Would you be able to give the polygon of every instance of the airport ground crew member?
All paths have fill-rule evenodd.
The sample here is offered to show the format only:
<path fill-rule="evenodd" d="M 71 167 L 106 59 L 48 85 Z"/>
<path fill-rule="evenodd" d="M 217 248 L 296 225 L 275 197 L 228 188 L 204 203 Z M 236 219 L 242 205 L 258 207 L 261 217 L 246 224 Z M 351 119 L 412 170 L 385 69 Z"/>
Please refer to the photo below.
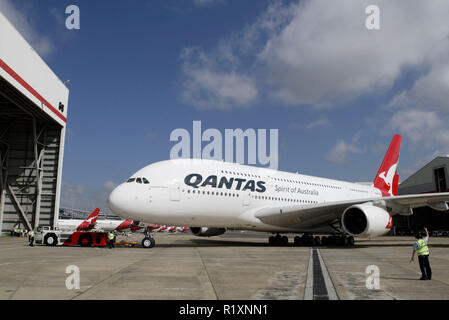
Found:
<path fill-rule="evenodd" d="M 410 262 L 414 260 L 415 251 L 418 256 L 419 264 L 422 275 L 421 280 L 431 280 L 432 273 L 429 260 L 429 256 L 430 252 L 427 244 L 429 239 L 429 234 L 427 228 L 424 228 L 426 232 L 426 236 L 421 232 L 416 235 L 416 241 L 413 247 L 412 256 Z"/>
<path fill-rule="evenodd" d="M 29 233 L 29 246 L 34 246 L 34 230 L 31 230 Z"/>
<path fill-rule="evenodd" d="M 114 240 L 115 236 L 113 232 L 109 232 L 108 239 L 109 237 L 109 248 L 114 248 Z"/>

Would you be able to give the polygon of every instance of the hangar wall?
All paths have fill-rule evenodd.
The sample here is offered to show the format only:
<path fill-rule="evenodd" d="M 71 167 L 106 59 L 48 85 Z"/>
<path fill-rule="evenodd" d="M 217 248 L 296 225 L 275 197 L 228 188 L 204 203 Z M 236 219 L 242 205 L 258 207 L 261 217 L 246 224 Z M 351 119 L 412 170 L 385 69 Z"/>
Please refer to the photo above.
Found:
<path fill-rule="evenodd" d="M 0 11 L 0 234 L 6 234 L 15 227 L 28 230 L 45 225 L 54 226 L 58 218 L 60 195 L 67 108 L 69 91 L 61 81 Z"/>
<path fill-rule="evenodd" d="M 413 174 L 401 183 L 398 188 L 398 195 L 413 194 L 431 193 L 438 192 L 449 192 L 448 186 L 449 178 L 448 172 L 449 164 L 449 156 L 440 156 L 435 158 Z M 413 209 L 413 215 L 409 216 L 395 216 L 393 219 L 397 230 L 411 231 L 422 230 L 425 226 L 432 230 L 449 230 L 449 212 L 442 212 L 426 207 Z"/>

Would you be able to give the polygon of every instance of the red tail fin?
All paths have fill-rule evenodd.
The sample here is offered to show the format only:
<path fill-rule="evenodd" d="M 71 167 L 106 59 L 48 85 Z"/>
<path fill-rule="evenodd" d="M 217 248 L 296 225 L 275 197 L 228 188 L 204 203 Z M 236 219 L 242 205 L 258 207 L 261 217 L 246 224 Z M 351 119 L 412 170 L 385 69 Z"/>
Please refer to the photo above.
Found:
<path fill-rule="evenodd" d="M 101 209 L 97 208 L 89 215 L 89 217 L 80 224 L 77 228 L 78 231 L 86 231 L 91 229 L 95 227 L 96 220 L 97 220 L 100 210 Z"/>
<path fill-rule="evenodd" d="M 397 190 L 399 177 L 397 174 L 397 168 L 399 157 L 402 138 L 400 135 L 395 135 L 392 140 L 388 150 L 386 154 L 378 172 L 374 180 L 374 187 L 380 190 L 383 196 L 391 196 L 397 194 Z"/>
<path fill-rule="evenodd" d="M 100 211 L 99 207 L 98 209 L 97 207 L 85 221 L 92 223 L 95 223 L 98 217 L 98 215 Z"/>

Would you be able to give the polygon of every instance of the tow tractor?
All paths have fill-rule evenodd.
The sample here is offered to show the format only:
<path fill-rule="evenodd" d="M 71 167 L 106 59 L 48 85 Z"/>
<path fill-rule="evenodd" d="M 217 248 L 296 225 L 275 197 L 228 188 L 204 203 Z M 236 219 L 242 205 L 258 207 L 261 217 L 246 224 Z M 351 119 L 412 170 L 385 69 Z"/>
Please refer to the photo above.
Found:
<path fill-rule="evenodd" d="M 108 235 L 106 232 L 98 231 L 72 231 L 62 230 L 57 227 L 54 228 L 45 226 L 38 229 L 35 235 L 35 243 L 50 246 L 62 245 L 63 246 L 74 246 L 79 245 L 83 247 L 103 247 L 107 245 L 108 241 Z"/>

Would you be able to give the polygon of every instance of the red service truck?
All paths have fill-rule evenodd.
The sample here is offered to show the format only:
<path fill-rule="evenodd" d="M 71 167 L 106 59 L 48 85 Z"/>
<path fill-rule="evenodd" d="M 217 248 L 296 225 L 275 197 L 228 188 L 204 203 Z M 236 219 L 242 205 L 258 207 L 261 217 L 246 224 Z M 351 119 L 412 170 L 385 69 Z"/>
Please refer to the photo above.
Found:
<path fill-rule="evenodd" d="M 59 228 L 43 227 L 36 232 L 35 237 L 35 243 L 50 246 L 62 245 L 63 246 L 76 246 L 78 245 L 84 247 L 102 247 L 107 246 L 108 242 L 108 232 L 86 231 L 72 231 L 60 230 Z"/>

